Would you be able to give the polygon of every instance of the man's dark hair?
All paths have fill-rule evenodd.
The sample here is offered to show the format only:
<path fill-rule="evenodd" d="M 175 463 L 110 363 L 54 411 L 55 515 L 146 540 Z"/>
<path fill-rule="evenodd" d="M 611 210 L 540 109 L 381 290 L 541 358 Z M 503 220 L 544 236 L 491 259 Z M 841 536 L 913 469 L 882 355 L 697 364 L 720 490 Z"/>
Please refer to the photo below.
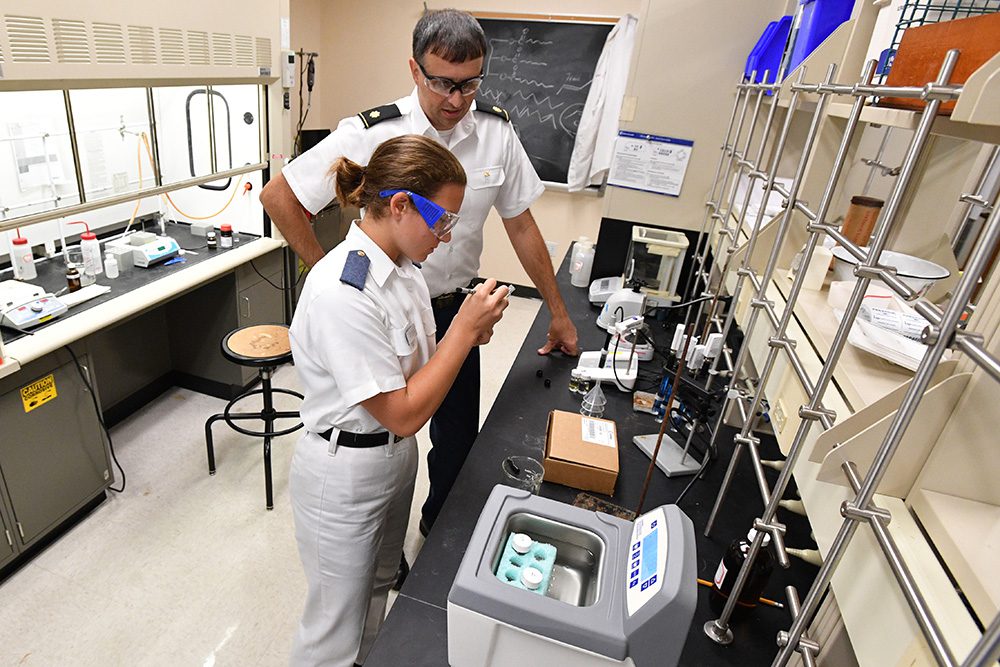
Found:
<path fill-rule="evenodd" d="M 414 28 L 412 40 L 413 58 L 419 61 L 428 53 L 438 56 L 451 63 L 461 63 L 486 55 L 486 39 L 482 28 L 476 19 L 466 12 L 453 9 L 426 11 Z"/>

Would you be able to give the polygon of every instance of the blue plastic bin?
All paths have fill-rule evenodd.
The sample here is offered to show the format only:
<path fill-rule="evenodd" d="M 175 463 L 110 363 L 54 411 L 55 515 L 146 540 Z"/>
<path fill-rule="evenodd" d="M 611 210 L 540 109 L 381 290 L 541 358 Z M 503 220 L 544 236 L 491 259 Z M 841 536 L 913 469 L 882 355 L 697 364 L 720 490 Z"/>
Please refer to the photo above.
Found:
<path fill-rule="evenodd" d="M 854 0 L 798 0 L 801 7 L 801 18 L 798 32 L 796 36 L 787 73 L 791 72 L 821 43 L 838 27 L 844 22 L 850 18 L 854 5 Z"/>
<path fill-rule="evenodd" d="M 780 20 L 769 23 L 749 55 L 745 66 L 744 79 L 749 80 L 752 73 L 757 73 L 753 83 L 763 82 L 764 72 L 768 71 L 767 83 L 774 83 L 785 49 L 792 21 L 792 16 L 784 16 Z"/>

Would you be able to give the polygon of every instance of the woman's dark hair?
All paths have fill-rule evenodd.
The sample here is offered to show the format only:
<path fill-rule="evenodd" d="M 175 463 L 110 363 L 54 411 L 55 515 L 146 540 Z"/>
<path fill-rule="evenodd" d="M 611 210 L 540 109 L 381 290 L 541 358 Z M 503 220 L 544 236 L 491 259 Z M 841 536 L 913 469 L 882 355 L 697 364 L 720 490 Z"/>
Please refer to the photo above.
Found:
<path fill-rule="evenodd" d="M 437 142 L 420 135 L 405 135 L 385 141 L 376 148 L 366 168 L 342 156 L 329 171 L 334 176 L 337 198 L 343 206 L 364 207 L 376 216 L 382 215 L 388 207 L 389 199 L 378 196 L 380 191 L 391 189 L 403 189 L 431 198 L 446 184 L 466 185 L 466 174 L 462 166 L 453 154 Z"/>
<path fill-rule="evenodd" d="M 423 57 L 428 53 L 438 56 L 451 63 L 461 63 L 486 55 L 486 40 L 484 32 L 477 20 L 468 13 L 454 9 L 426 11 L 414 28 L 412 40 L 412 54 L 414 59 L 422 63 Z"/>

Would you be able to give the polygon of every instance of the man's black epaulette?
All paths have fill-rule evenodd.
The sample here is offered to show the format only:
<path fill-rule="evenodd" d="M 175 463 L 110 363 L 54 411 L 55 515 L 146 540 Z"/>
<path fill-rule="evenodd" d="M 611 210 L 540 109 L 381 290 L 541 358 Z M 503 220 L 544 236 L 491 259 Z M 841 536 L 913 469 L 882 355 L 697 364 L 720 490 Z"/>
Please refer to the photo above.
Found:
<path fill-rule="evenodd" d="M 386 120 L 401 117 L 402 114 L 396 104 L 387 104 L 370 109 L 357 114 L 362 121 L 366 129 L 372 127 L 378 123 Z"/>
<path fill-rule="evenodd" d="M 510 118 L 508 112 L 504 109 L 487 100 L 481 99 L 476 99 L 476 110 L 485 113 L 496 116 L 507 122 L 510 122 Z"/>

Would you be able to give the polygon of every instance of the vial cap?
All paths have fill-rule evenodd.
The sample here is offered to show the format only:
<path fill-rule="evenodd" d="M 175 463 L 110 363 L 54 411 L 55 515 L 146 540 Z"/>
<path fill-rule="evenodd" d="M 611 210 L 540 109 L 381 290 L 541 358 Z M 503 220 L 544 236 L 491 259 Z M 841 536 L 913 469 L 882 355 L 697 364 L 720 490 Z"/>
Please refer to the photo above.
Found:
<path fill-rule="evenodd" d="M 513 549 L 518 553 L 523 555 L 528 552 L 531 548 L 533 541 L 527 534 L 519 533 L 514 535 L 512 542 Z"/>
<path fill-rule="evenodd" d="M 223 224 L 220 226 L 220 230 L 224 232 L 231 231 L 232 231 L 232 229 L 231 225 L 227 224 Z"/>
<path fill-rule="evenodd" d="M 752 528 L 747 535 L 747 541 L 752 542 L 755 538 L 757 534 L 757 530 Z M 764 533 L 764 537 L 763 539 L 762 546 L 766 546 L 770 543 L 771 537 L 769 533 Z"/>
<path fill-rule="evenodd" d="M 534 590 L 538 588 L 542 582 L 543 576 L 539 570 L 530 566 L 523 569 L 521 575 L 522 584 L 530 590 Z"/>

